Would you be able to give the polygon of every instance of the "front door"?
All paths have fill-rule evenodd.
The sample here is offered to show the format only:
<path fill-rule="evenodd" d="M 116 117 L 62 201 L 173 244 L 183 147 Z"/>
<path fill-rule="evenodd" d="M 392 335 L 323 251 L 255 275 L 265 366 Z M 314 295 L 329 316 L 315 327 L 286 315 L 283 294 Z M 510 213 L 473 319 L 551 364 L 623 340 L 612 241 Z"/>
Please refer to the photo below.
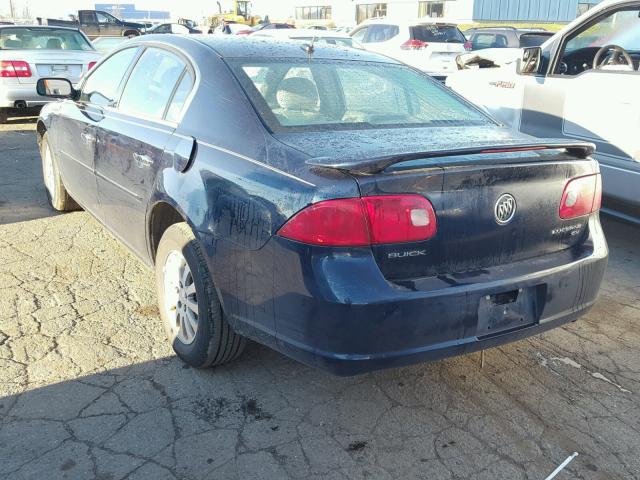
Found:
<path fill-rule="evenodd" d="M 558 55 L 552 61 L 551 70 L 547 77 L 526 77 L 521 126 L 523 132 L 542 137 L 557 137 L 562 136 L 586 140 L 595 143 L 597 147 L 596 157 L 601 163 L 604 195 L 616 210 L 625 210 L 625 204 L 640 205 L 640 135 L 640 71 L 640 4 L 613 7 L 603 12 L 600 16 L 571 32 L 562 40 Z"/>
<path fill-rule="evenodd" d="M 136 47 L 117 53 L 108 59 L 99 67 L 92 71 L 82 86 L 79 101 L 65 100 L 61 106 L 61 113 L 56 120 L 59 124 L 57 129 L 60 133 L 55 140 L 62 176 L 66 187 L 74 199 L 97 217 L 101 216 L 98 200 L 95 172 L 95 156 L 97 145 L 97 135 L 98 125 L 104 120 L 104 111 L 115 102 L 120 81 L 124 76 L 137 52 Z"/>
<path fill-rule="evenodd" d="M 179 112 L 193 84 L 193 76 L 185 61 L 177 54 L 157 48 L 147 48 L 141 56 L 132 71 L 120 98 L 117 108 L 110 112 L 100 124 L 98 130 L 98 146 L 96 160 L 96 172 L 99 196 L 105 224 L 135 252 L 143 258 L 148 254 L 146 238 L 146 213 L 156 177 L 163 168 L 172 167 L 164 149 L 171 144 Z"/>

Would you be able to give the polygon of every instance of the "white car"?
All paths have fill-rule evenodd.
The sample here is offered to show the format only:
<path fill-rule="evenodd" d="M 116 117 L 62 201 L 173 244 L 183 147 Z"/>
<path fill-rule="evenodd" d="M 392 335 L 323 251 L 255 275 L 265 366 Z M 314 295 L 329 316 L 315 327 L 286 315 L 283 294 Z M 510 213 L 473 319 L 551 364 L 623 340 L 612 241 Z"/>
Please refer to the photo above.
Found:
<path fill-rule="evenodd" d="M 451 73 L 457 72 L 456 57 L 461 54 L 471 49 L 471 45 L 455 24 L 431 20 L 419 20 L 412 22 L 394 21 L 388 18 L 366 20 L 350 32 L 351 37 L 366 49 L 386 55 L 427 73 L 443 81 Z"/>
<path fill-rule="evenodd" d="M 281 40 L 290 40 L 305 41 L 309 42 L 314 41 L 314 43 L 335 45 L 347 47 L 361 48 L 363 47 L 353 40 L 349 35 L 329 30 L 305 29 L 271 29 L 269 30 L 262 30 L 252 34 L 252 38 L 269 38 Z"/>
<path fill-rule="evenodd" d="M 640 0 L 605 0 L 563 29 L 539 47 L 524 48 L 521 59 L 498 68 L 464 69 L 450 76 L 447 81 L 448 86 L 485 110 L 503 123 L 525 133 L 540 137 L 566 137 L 593 142 L 598 147 L 595 157 L 600 161 L 603 181 L 604 211 L 635 222 L 640 222 L 640 61 Z"/>
<path fill-rule="evenodd" d="M 83 74 L 100 60 L 101 54 L 97 52 L 87 37 L 80 30 L 62 27 L 27 26 L 0 26 L 0 123 L 5 123 L 10 110 L 44 105 L 48 100 L 38 95 L 36 85 L 39 78 L 46 77 L 66 78 L 74 84 L 78 83 Z"/>

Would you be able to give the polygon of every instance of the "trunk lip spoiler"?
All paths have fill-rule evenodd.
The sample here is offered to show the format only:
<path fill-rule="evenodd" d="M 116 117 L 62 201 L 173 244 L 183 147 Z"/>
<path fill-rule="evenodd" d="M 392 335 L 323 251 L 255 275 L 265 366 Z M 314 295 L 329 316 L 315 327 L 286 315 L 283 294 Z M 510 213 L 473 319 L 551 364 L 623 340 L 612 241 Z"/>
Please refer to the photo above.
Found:
<path fill-rule="evenodd" d="M 369 174 L 379 173 L 395 164 L 415 160 L 444 157 L 442 158 L 480 154 L 520 152 L 543 150 L 564 150 L 568 154 L 580 159 L 589 159 L 596 149 L 596 144 L 587 142 L 560 140 L 548 140 L 543 142 L 491 143 L 448 149 L 437 149 L 425 151 L 417 151 L 360 159 L 325 157 L 316 157 L 306 160 L 306 164 L 315 167 L 340 170 L 352 173 Z M 435 163 L 434 167 L 441 166 Z"/>

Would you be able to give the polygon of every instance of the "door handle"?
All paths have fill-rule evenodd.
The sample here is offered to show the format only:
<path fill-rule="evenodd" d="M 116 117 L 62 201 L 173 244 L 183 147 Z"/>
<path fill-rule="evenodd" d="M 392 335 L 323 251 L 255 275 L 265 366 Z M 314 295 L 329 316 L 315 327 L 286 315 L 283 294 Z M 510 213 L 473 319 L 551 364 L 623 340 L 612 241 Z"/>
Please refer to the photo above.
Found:
<path fill-rule="evenodd" d="M 82 134 L 81 132 L 81 137 L 84 142 L 84 143 L 89 144 L 95 143 L 96 139 L 96 138 L 94 135 L 84 132 Z"/>
<path fill-rule="evenodd" d="M 153 160 L 148 156 L 146 155 L 142 155 L 137 153 L 133 153 L 133 158 L 139 168 L 143 168 L 151 166 L 153 164 Z"/>

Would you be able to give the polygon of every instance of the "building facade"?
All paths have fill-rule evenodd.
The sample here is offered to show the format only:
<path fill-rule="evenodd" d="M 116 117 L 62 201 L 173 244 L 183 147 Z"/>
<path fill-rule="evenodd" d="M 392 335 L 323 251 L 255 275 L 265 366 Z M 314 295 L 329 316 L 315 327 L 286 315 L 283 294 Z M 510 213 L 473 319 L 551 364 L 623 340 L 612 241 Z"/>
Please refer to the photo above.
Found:
<path fill-rule="evenodd" d="M 149 10 L 138 10 L 135 4 L 111 3 L 102 3 L 100 4 L 95 4 L 95 9 L 107 12 L 125 21 L 141 21 L 164 22 L 168 21 L 171 17 L 171 13 L 167 11 Z"/>
<path fill-rule="evenodd" d="M 410 19 L 426 17 L 451 19 L 462 23 L 481 22 L 569 22 L 599 2 L 601 0 L 423 0 L 388 0 L 384 2 L 373 2 L 365 0 L 295 0 L 295 10 L 291 16 L 304 23 L 333 21 L 336 25 L 347 25 L 361 22 L 369 18 L 387 16 Z"/>

